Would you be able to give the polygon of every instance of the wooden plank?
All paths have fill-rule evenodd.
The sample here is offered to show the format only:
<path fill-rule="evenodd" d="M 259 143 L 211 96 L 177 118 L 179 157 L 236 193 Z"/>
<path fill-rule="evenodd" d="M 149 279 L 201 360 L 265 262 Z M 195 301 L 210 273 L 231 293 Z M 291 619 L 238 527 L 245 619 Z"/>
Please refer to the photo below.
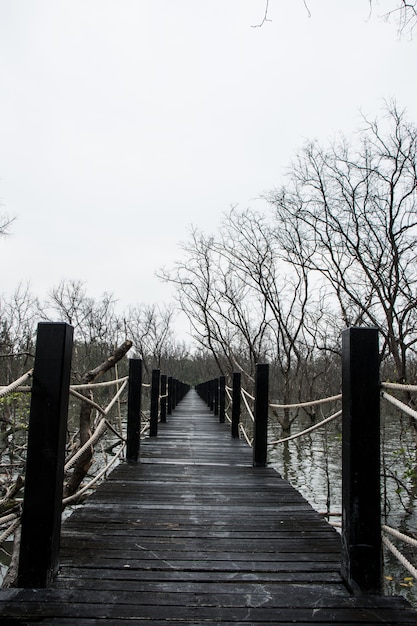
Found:
<path fill-rule="evenodd" d="M 146 621 L 153 625 L 181 622 L 186 625 L 209 624 L 387 624 L 397 625 L 417 623 L 417 614 L 401 598 L 357 597 L 349 594 L 340 575 L 340 537 L 285 480 L 270 468 L 253 468 L 251 450 L 241 441 L 232 438 L 230 430 L 208 411 L 192 391 L 178 406 L 166 424 L 159 424 L 158 436 L 141 443 L 141 464 L 121 464 L 83 507 L 78 508 L 63 525 L 59 576 L 49 590 L 5 590 L 0 593 L 0 622 L 12 624 L 34 623 L 85 626 L 98 623 L 121 624 Z"/>
<path fill-rule="evenodd" d="M 155 619 L 167 623 L 181 622 L 181 624 L 209 623 L 267 624 L 322 623 L 341 624 L 415 624 L 415 613 L 403 607 L 395 608 L 380 606 L 379 602 L 371 603 L 364 606 L 357 602 L 336 598 L 338 606 L 327 606 L 326 598 L 321 597 L 319 606 L 310 598 L 310 606 L 296 607 L 278 604 L 274 606 L 255 605 L 262 600 L 258 597 L 249 598 L 247 606 L 219 606 L 217 598 L 213 598 L 213 605 L 202 605 L 197 603 L 202 600 L 197 596 L 194 604 L 182 605 L 158 605 L 156 611 L 154 605 L 150 603 L 148 595 L 148 604 L 125 604 L 119 601 L 118 596 L 113 596 L 111 602 L 104 603 L 94 600 L 87 603 L 80 603 L 76 595 L 60 597 L 55 601 L 44 601 L 43 594 L 32 602 L 26 602 L 21 598 L 19 602 L 15 602 L 10 612 L 8 624 L 12 624 L 11 618 L 20 619 L 23 610 L 26 614 L 24 624 L 38 623 L 41 617 L 43 623 L 68 623 L 67 618 L 78 618 L 80 623 L 85 624 L 87 619 L 104 620 L 114 623 L 114 619 L 130 621 L 134 620 L 155 623 Z"/>

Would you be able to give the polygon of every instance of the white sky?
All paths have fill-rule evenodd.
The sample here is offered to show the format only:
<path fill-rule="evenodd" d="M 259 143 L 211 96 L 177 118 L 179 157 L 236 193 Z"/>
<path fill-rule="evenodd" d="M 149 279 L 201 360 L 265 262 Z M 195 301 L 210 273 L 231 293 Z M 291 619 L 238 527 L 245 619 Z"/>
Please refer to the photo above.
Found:
<path fill-rule="evenodd" d="M 207 231 L 216 230 L 222 215 L 231 205 L 256 206 L 255 198 L 280 184 L 292 156 L 306 139 L 317 138 L 324 143 L 339 131 L 349 134 L 360 124 L 359 108 L 372 117 L 381 112 L 383 100 L 395 97 L 399 106 L 407 108 L 410 121 L 417 122 L 417 91 L 415 75 L 417 36 L 398 38 L 396 26 L 377 17 L 397 0 L 376 1 L 370 17 L 368 0 L 308 0 L 310 19 L 302 0 L 270 0 L 269 19 L 262 28 L 250 27 L 262 20 L 266 0 L 0 0 L 0 195 L 3 211 L 16 218 L 10 238 L 0 241 L 1 292 L 11 293 L 21 281 L 30 281 L 31 290 L 41 298 L 63 278 L 85 281 L 89 295 L 99 297 L 105 290 L 119 298 L 121 307 L 141 302 L 169 301 L 171 288 L 154 277 L 158 267 L 171 265 L 180 254 L 177 242 L 187 239 L 191 223 Z"/>

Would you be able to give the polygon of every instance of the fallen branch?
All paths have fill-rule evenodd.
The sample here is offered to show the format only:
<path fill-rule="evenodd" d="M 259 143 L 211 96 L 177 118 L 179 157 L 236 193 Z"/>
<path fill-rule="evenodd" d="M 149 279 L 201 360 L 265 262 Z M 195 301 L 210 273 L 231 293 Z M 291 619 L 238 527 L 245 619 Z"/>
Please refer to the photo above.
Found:
<path fill-rule="evenodd" d="M 87 474 L 92 463 L 93 451 L 92 446 L 89 446 L 77 461 L 72 474 L 64 488 L 64 498 L 74 495 L 82 481 Z M 81 383 L 86 384 L 92 383 L 98 378 L 115 366 L 126 354 L 132 346 L 131 340 L 126 340 L 122 345 L 118 347 L 112 355 L 96 368 L 87 372 L 82 376 Z M 91 420 L 93 396 L 92 391 L 87 391 L 86 396 L 88 400 L 81 403 L 79 422 L 80 436 L 80 448 L 89 440 L 92 434 L 91 427 Z"/>
<path fill-rule="evenodd" d="M 23 486 L 24 482 L 23 476 L 19 475 L 14 483 L 8 487 L 4 496 L 0 498 L 0 512 L 7 510 L 14 506 L 15 506 L 16 502 L 12 502 L 14 496 L 20 491 Z"/>
<path fill-rule="evenodd" d="M 9 588 L 15 586 L 17 581 L 18 567 L 20 546 L 21 532 L 21 527 L 17 526 L 14 532 L 14 536 L 13 549 L 10 563 L 6 574 L 3 581 L 2 588 Z"/>

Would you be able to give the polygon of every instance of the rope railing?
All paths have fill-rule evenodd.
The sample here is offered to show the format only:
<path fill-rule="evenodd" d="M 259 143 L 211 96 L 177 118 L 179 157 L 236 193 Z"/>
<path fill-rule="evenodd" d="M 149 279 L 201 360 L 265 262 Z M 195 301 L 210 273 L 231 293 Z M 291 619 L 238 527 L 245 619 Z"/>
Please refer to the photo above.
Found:
<path fill-rule="evenodd" d="M 147 419 L 147 421 L 143 427 L 141 428 L 140 435 L 146 434 L 144 433 L 149 430 L 150 426 L 150 422 L 147 415 L 146 417 L 145 415 L 145 419 Z"/>
<path fill-rule="evenodd" d="M 83 402 L 96 411 L 94 432 L 88 440 L 65 461 L 65 472 L 71 470 L 87 450 L 102 440 L 106 432 L 117 437 L 116 443 L 112 438 L 112 449 L 117 446 L 117 452 L 107 463 L 105 445 L 101 444 L 105 467 L 100 467 L 96 476 L 88 478 L 88 482 L 80 486 L 77 492 L 65 499 L 65 504 L 74 502 L 94 487 L 97 483 L 121 457 L 124 453 L 126 437 L 122 433 L 120 413 L 120 400 L 128 385 L 128 377 L 119 378 L 115 380 L 97 383 L 70 385 L 69 391 L 74 398 Z M 219 394 L 222 390 L 230 402 L 226 410 L 232 409 L 232 433 L 233 431 L 233 411 L 238 397 L 245 409 L 245 423 L 238 422 L 236 430 L 248 444 L 254 448 L 254 466 L 265 466 L 266 461 L 259 452 L 257 457 L 255 452 L 264 441 L 269 445 L 275 445 L 303 437 L 339 418 L 343 411 L 338 411 L 306 429 L 287 437 L 268 442 L 266 434 L 267 428 L 267 418 L 260 418 L 260 407 L 265 404 L 267 415 L 269 409 L 294 410 L 341 401 L 342 394 L 334 395 L 329 397 L 289 404 L 265 403 L 264 398 L 268 399 L 268 388 L 261 385 L 262 393 L 258 389 L 258 377 L 255 382 L 255 391 L 254 395 L 239 386 L 239 395 L 235 395 L 235 388 L 225 387 L 223 375 L 212 388 L 206 390 L 211 403 L 220 404 L 220 414 L 225 411 L 224 395 L 219 399 Z M 387 393 L 389 389 L 417 392 L 417 385 L 401 385 L 394 383 L 382 383 L 381 390 L 378 383 L 372 387 L 377 390 L 377 400 L 381 397 L 417 420 L 417 412 L 403 402 Z M 102 402 L 86 396 L 82 392 L 109 388 L 116 385 L 116 391 L 106 406 L 101 406 Z M 31 371 L 9 385 L 0 387 L 0 398 L 17 390 L 29 389 L 24 385 L 32 375 Z M 19 518 L 5 515 L 0 519 L 0 537 L 13 535 L 13 526 L 19 522 Z M 155 396 L 157 409 L 170 395 L 158 377 L 158 392 Z M 146 414 L 146 423 L 139 428 L 141 437 L 152 427 L 152 399 L 149 420 Z M 113 417 L 109 419 L 109 414 L 117 402 L 119 407 L 119 422 Z M 397 539 L 405 541 L 395 529 L 387 530 L 383 527 L 384 532 L 390 534 Z M 384 536 L 384 545 L 394 554 L 398 550 L 394 545 L 392 550 L 390 540 Z M 155 385 L 141 383 L 143 387 L 151 388 L 151 398 Z M 145 420 L 145 412 L 138 409 L 137 415 L 141 415 Z M 408 536 L 407 542 L 417 541 Z M 248 433 L 253 426 L 253 436 Z M 413 565 L 408 561 L 409 566 L 416 571 Z M 344 388 L 344 399 L 348 397 Z M 157 436 L 154 431 L 150 436 Z M 356 442 L 351 447 L 356 449 Z M 158 411 L 155 418 L 158 420 Z"/>
<path fill-rule="evenodd" d="M 355 328 L 343 332 L 343 358 L 342 393 L 315 399 L 291 403 L 265 402 L 268 395 L 267 375 L 261 373 L 262 365 L 257 365 L 254 396 L 241 388 L 240 381 L 235 385 L 235 374 L 233 374 L 233 387 L 226 387 L 226 396 L 232 404 L 232 417 L 237 404 L 236 432 L 253 450 L 253 466 L 265 467 L 267 459 L 266 448 L 297 439 L 322 429 L 341 418 L 342 412 L 337 405 L 330 415 L 296 433 L 268 442 L 268 411 L 272 409 L 291 411 L 343 401 L 349 420 L 344 426 L 343 436 L 348 446 L 344 450 L 342 462 L 343 480 L 342 515 L 346 546 L 355 545 L 355 560 L 352 564 L 350 551 L 344 549 L 344 557 L 350 568 L 345 572 L 348 585 L 353 583 L 363 590 L 382 589 L 382 572 L 380 568 L 382 561 L 379 556 L 381 548 L 381 527 L 379 498 L 380 490 L 379 460 L 380 456 L 380 430 L 379 415 L 380 393 L 386 398 L 388 388 L 417 392 L 417 385 L 400 386 L 394 385 L 381 386 L 379 380 L 379 359 L 377 329 Z M 220 388 L 219 378 L 200 385 L 199 393 L 213 411 L 213 401 Z M 395 555 L 414 577 L 416 569 L 397 549 L 388 538 L 384 527 L 384 547 Z M 417 419 L 417 412 L 394 398 L 395 405 Z M 364 544 L 375 546 L 375 558 L 370 565 L 369 551 L 361 551 Z M 240 404 L 248 416 L 242 425 L 240 418 Z M 247 433 L 249 422 L 253 422 L 253 438 Z M 365 444 L 362 436 L 363 428 L 369 433 Z M 360 515 L 361 525 L 357 526 L 357 515 Z M 412 538 L 407 540 L 416 548 Z M 340 521 L 332 524 L 341 527 Z M 345 453 L 347 449 L 351 451 L 349 455 Z M 366 527 L 366 534 L 361 530 Z M 367 391 L 364 395 L 364 385 Z"/>
<path fill-rule="evenodd" d="M 64 468 L 64 472 L 68 472 L 77 462 L 89 448 L 99 441 L 104 434 L 107 428 L 106 419 L 102 418 L 91 437 L 75 452 L 65 464 Z"/>
<path fill-rule="evenodd" d="M 320 405 L 341 400 L 343 394 L 339 394 L 327 397 L 310 401 L 287 404 L 269 403 L 269 408 L 282 409 L 294 409 Z M 290 436 L 269 442 L 268 445 L 276 445 L 299 438 L 312 432 L 319 428 L 320 428 L 341 416 L 342 411 L 340 410 L 316 424 L 300 432 Z M 255 418 L 251 408 L 248 403 L 247 398 L 255 402 L 255 397 L 242 388 L 241 391 L 241 395 L 249 416 L 253 423 Z M 241 431 L 249 445 L 252 445 L 246 432 Z"/>
<path fill-rule="evenodd" d="M 309 401 L 282 404 L 278 403 L 269 403 L 269 408 L 282 409 L 291 409 L 304 408 L 314 406 L 319 406 L 328 403 L 340 401 L 342 398 L 342 393 L 330 396 Z M 342 415 L 342 411 L 340 410 L 310 427 L 290 436 L 268 442 L 268 445 L 277 445 L 289 441 L 297 439 L 310 433 L 337 419 Z M 417 420 L 417 412 L 404 403 L 385 392 L 381 392 L 381 396 L 388 401 L 405 412 L 410 416 Z M 255 397 L 242 387 L 240 391 L 245 407 L 252 422 L 255 422 L 255 417 L 247 399 L 255 401 Z M 393 383 L 382 383 L 380 387 L 385 388 L 412 391 L 417 391 L 417 385 L 405 385 Z M 251 445 L 251 440 L 240 423 L 239 428 L 248 444 Z M 230 403 L 232 401 L 232 388 L 226 386 L 225 391 Z"/>
<path fill-rule="evenodd" d="M 120 433 L 110 422 L 110 421 L 106 419 L 106 425 L 109 430 L 122 442 L 125 443 L 126 441 L 126 437 L 122 434 L 121 430 Z"/>
<path fill-rule="evenodd" d="M 112 380 L 93 383 L 83 383 L 70 385 L 70 390 L 85 390 L 90 389 L 88 390 L 99 388 L 103 388 L 120 384 L 128 381 L 128 376 L 125 377 L 113 379 Z"/>
<path fill-rule="evenodd" d="M 412 418 L 417 421 L 417 411 L 416 411 L 390 394 L 389 394 L 381 390 L 381 397 L 388 402 L 405 413 Z M 408 384 L 407 387 L 411 387 Z"/>
<path fill-rule="evenodd" d="M 417 580 L 417 569 L 401 552 L 387 537 L 383 536 L 382 540 L 387 549 L 391 552 L 409 573 Z M 387 525 L 382 525 L 381 527 L 384 532 L 409 545 L 415 548 L 417 547 L 417 540 Z"/>
<path fill-rule="evenodd" d="M 104 435 L 107 429 L 109 429 L 118 437 L 123 441 L 125 440 L 122 434 L 117 432 L 117 430 L 103 417 L 100 421 L 90 438 L 65 463 L 64 470 L 65 472 L 69 471 L 82 456 L 86 450 L 99 441 Z M 107 416 L 112 408 L 124 391 L 128 384 L 128 380 L 126 377 L 123 383 L 106 407 L 103 408 L 90 399 L 72 390 L 72 393 L 81 400 L 92 406 L 102 415 Z"/>
<path fill-rule="evenodd" d="M 127 440 L 120 431 L 119 433 L 115 427 L 104 417 L 103 417 L 98 424 L 94 432 L 89 439 L 67 462 L 64 469 L 67 472 L 84 453 L 87 449 L 99 441 L 104 435 L 107 429 L 108 429 L 123 442 Z M 76 394 L 84 401 L 96 408 L 98 412 L 104 416 L 108 415 L 111 409 L 120 397 L 127 385 L 127 378 L 114 396 L 109 403 L 104 409 L 92 401 L 81 394 Z"/>
<path fill-rule="evenodd" d="M 341 400 L 343 394 L 339 394 L 333 396 L 305 402 L 301 402 L 289 404 L 279 404 L 269 403 L 270 408 L 283 409 L 289 409 L 302 408 L 319 405 L 340 400 Z"/>
<path fill-rule="evenodd" d="M 8 385 L 0 385 L 0 398 L 14 392 L 26 392 L 31 391 L 31 386 L 24 386 L 25 382 L 32 377 L 33 369 L 32 369 Z M 103 388 L 116 385 L 124 382 L 128 380 L 128 376 L 108 381 L 93 383 L 76 384 L 70 385 L 70 391 L 72 392 L 80 390 Z M 142 386 L 150 386 L 145 384 Z"/>
<path fill-rule="evenodd" d="M 14 513 L 10 514 L 0 517 L 0 527 L 3 526 L 11 521 L 15 521 L 14 520 L 19 517 L 17 513 Z"/>
<path fill-rule="evenodd" d="M 241 391 L 241 395 L 249 416 L 253 423 L 254 421 L 255 423 L 255 418 L 252 410 L 248 403 L 247 398 L 251 399 L 251 400 L 255 401 L 255 400 L 254 396 L 250 395 L 247 391 L 242 388 Z"/>
<path fill-rule="evenodd" d="M 402 383 L 393 383 L 386 381 L 385 381 L 381 383 L 381 387 L 383 388 L 397 390 L 406 391 L 417 392 L 417 385 L 408 384 Z"/>
<path fill-rule="evenodd" d="M 387 537 L 383 536 L 382 541 L 385 546 L 397 559 L 410 574 L 417 580 L 417 568 L 412 565 L 408 560 L 393 544 Z"/>
<path fill-rule="evenodd" d="M 380 395 L 382 399 L 416 421 L 417 421 L 417 411 L 413 409 L 408 405 L 384 390 L 385 389 L 407 392 L 417 392 L 417 385 L 410 384 L 394 383 L 386 381 L 381 383 L 381 390 Z M 414 578 L 417 579 L 417 569 L 392 542 L 389 538 L 383 535 L 382 540 L 385 547 Z M 384 532 L 409 545 L 416 549 L 417 546 L 417 540 L 403 533 L 398 530 L 387 525 L 380 526 Z"/>
<path fill-rule="evenodd" d="M 247 433 L 242 423 L 240 421 L 239 425 L 239 429 L 247 443 L 250 447 L 253 447 L 253 438 L 250 438 Z"/>
<path fill-rule="evenodd" d="M 415 547 L 417 547 L 417 540 L 387 525 L 383 525 L 381 526 L 382 530 L 409 545 Z"/>
<path fill-rule="evenodd" d="M 93 400 L 84 395 L 79 393 L 74 389 L 70 388 L 70 394 L 74 397 L 88 404 L 93 408 L 94 408 L 100 413 L 104 415 L 105 413 L 103 408 Z"/>
<path fill-rule="evenodd" d="M 12 536 L 20 524 L 20 516 L 18 520 L 17 518 L 4 532 L 0 534 L 0 545 L 6 541 L 10 536 Z"/>
<path fill-rule="evenodd" d="M 233 399 L 231 393 L 232 389 L 226 385 L 225 388 L 225 392 L 228 402 L 227 406 L 225 408 L 225 417 L 227 421 L 231 424 L 232 423 L 232 419 L 229 414 L 230 410 L 232 407 L 233 403 Z"/>
<path fill-rule="evenodd" d="M 87 449 L 99 441 L 109 429 L 123 443 L 120 449 L 106 466 L 100 470 L 98 474 L 84 486 L 79 489 L 75 494 L 63 499 L 63 504 L 66 505 L 78 500 L 80 496 L 92 488 L 109 469 L 121 456 L 125 449 L 125 437 L 111 424 L 107 418 L 111 410 L 124 392 L 128 383 L 128 376 L 103 382 L 70 385 L 69 392 L 73 397 L 88 404 L 103 416 L 94 432 L 87 442 L 66 461 L 63 471 L 68 472 L 75 464 Z M 32 387 L 23 385 L 33 376 L 33 368 L 9 384 L 0 386 L 0 399 L 14 392 L 30 392 Z M 112 398 L 104 408 L 78 391 L 84 390 L 103 389 L 117 385 L 117 391 Z M 0 545 L 13 535 L 21 522 L 20 513 L 15 513 L 0 517 L 0 527 L 9 524 L 0 535 Z M 145 424 L 142 433 L 146 432 L 149 425 Z"/>
<path fill-rule="evenodd" d="M 342 400 L 342 393 L 309 401 L 293 403 L 268 403 L 268 408 L 288 410 L 309 407 L 312 406 L 320 406 L 327 403 L 336 402 Z M 322 420 L 318 423 L 300 432 L 290 436 L 269 442 L 268 445 L 276 445 L 299 438 L 316 430 L 335 420 L 341 416 L 342 411 L 337 412 Z M 255 396 L 242 387 L 239 381 L 238 394 L 243 403 L 250 421 L 255 425 L 255 417 L 254 412 L 248 401 L 255 402 Z M 220 379 L 216 379 L 203 384 L 201 391 L 210 405 L 212 392 L 208 394 L 209 386 L 214 384 L 214 392 L 216 392 L 216 381 Z M 239 419 L 236 433 L 241 433 L 248 445 L 253 446 L 253 439 L 249 436 L 245 427 Z M 231 405 L 233 410 L 233 388 L 226 385 L 224 392 L 229 402 L 228 411 Z M 233 420 L 227 415 L 227 420 L 233 424 Z"/>
<path fill-rule="evenodd" d="M 31 377 L 33 373 L 33 368 L 13 382 L 6 386 L 0 386 L 0 398 L 4 397 L 20 389 L 18 388 Z"/>
<path fill-rule="evenodd" d="M 109 430 L 121 441 L 122 445 L 113 457 L 92 479 L 82 486 L 73 494 L 64 498 L 62 502 L 64 506 L 77 502 L 81 496 L 92 489 L 97 483 L 122 456 L 126 448 L 126 437 L 113 426 L 108 419 L 109 412 L 119 400 L 128 385 L 129 377 L 127 376 L 109 381 L 94 383 L 69 385 L 69 393 L 76 399 L 86 403 L 94 409 L 101 417 L 89 439 L 66 460 L 63 472 L 68 473 L 87 450 L 98 443 Z M 116 392 L 106 406 L 102 407 L 96 402 L 79 391 L 108 388 L 115 385 L 118 387 Z M 7 526 L 0 535 L 0 545 L 13 534 L 20 523 L 20 514 L 16 513 L 0 517 L 0 527 Z M 22 390 L 22 384 L 32 376 L 33 370 L 31 370 L 9 385 L 0 387 L 0 398 L 18 390 Z M 140 430 L 140 437 L 144 436 L 150 427 L 150 416 L 144 411 L 140 411 L 143 424 Z M 169 391 L 159 396 L 159 400 L 169 399 Z M 151 388 L 150 384 L 142 383 L 143 387 Z M 30 391 L 30 387 L 23 389 Z"/>
<path fill-rule="evenodd" d="M 70 384 L 73 343 L 73 327 L 64 323 L 43 323 L 38 325 L 34 368 L 10 384 L 0 386 L 0 398 L 16 391 L 32 391 L 29 416 L 29 426 L 27 439 L 13 448 L 9 446 L 12 471 L 7 480 L 12 483 L 6 490 L 2 487 L 0 522 L 0 544 L 13 536 L 14 548 L 21 542 L 21 546 L 18 573 L 18 586 L 34 588 L 47 586 L 50 573 L 58 568 L 59 535 L 61 527 L 58 523 L 63 506 L 78 502 L 97 485 L 123 456 L 128 463 L 138 463 L 140 439 L 150 433 L 152 410 L 148 415 L 142 408 L 142 388 L 152 388 L 151 384 L 142 382 L 142 359 L 135 358 L 129 359 L 129 376 L 118 377 L 117 364 L 126 354 L 133 342 L 125 340 L 107 360 L 85 374 L 84 380 L 96 379 L 114 367 L 115 379 L 102 382 Z M 157 404 L 172 411 L 190 387 L 171 377 L 162 374 L 160 391 Z M 68 418 L 68 410 L 74 411 L 74 405 L 68 402 L 70 396 L 83 404 L 80 409 L 79 429 L 72 427 L 73 420 Z M 22 417 L 22 428 L 11 427 L 10 431 L 13 435 L 19 430 L 27 430 L 25 422 Z M 127 390 L 127 413 L 122 415 L 123 397 Z M 84 431 L 89 441 L 75 443 Z M 36 556 L 41 550 L 48 558 L 39 562 Z M 24 501 L 19 500 L 19 492 L 25 482 Z M 30 480 L 24 481 L 23 476 L 24 463 Z M 16 475 L 16 458 L 22 474 Z M 73 447 L 74 452 L 65 458 L 65 453 Z M 66 474 L 69 479 L 64 486 L 63 479 Z M 42 528 L 42 534 L 37 533 L 36 528 Z M 32 387 L 27 383 L 32 376 Z M 25 458 L 25 448 L 30 448 Z M 31 548 L 36 544 L 37 553 Z M 65 498 L 59 497 L 64 490 Z"/>
<path fill-rule="evenodd" d="M 297 439 L 318 429 L 340 417 L 343 414 L 341 409 L 332 415 L 322 420 L 318 423 L 308 428 L 293 435 L 277 440 L 269 442 L 269 445 L 274 445 Z"/>
<path fill-rule="evenodd" d="M 386 393 L 383 389 L 388 389 L 412 392 L 417 392 L 417 385 L 390 383 L 381 383 L 381 398 L 382 398 L 417 421 L 417 412 L 406 404 L 390 394 Z M 401 564 L 413 577 L 417 579 L 417 569 L 386 536 L 382 536 L 382 540 L 385 547 Z M 302 436 L 306 435 L 338 418 L 342 415 L 342 411 L 340 410 L 332 415 L 320 421 L 319 423 L 290 436 L 269 442 L 269 445 L 274 445 L 297 439 Z M 302 408 L 342 400 L 342 394 L 338 394 L 330 397 L 312 401 L 289 404 L 280 404 L 270 403 L 270 408 L 285 409 L 291 409 Z M 387 525 L 382 525 L 381 529 L 385 532 L 415 548 L 417 547 L 417 540 Z M 339 529 L 342 528 L 342 524 L 337 522 L 332 522 L 332 525 Z"/>
<path fill-rule="evenodd" d="M 118 400 L 126 388 L 128 383 L 127 379 L 125 381 L 118 390 L 110 402 L 104 410 L 104 414 L 107 416 L 114 405 Z"/>
<path fill-rule="evenodd" d="M 111 461 L 88 483 L 80 489 L 74 494 L 63 499 L 63 505 L 67 505 L 79 500 L 79 497 L 85 493 L 89 490 L 100 480 L 102 476 L 106 474 L 108 471 L 121 456 L 125 449 L 124 443 L 120 450 L 116 453 Z"/>
<path fill-rule="evenodd" d="M 248 392 L 242 387 L 241 389 L 242 397 L 246 397 L 253 401 L 255 401 L 255 397 Z"/>

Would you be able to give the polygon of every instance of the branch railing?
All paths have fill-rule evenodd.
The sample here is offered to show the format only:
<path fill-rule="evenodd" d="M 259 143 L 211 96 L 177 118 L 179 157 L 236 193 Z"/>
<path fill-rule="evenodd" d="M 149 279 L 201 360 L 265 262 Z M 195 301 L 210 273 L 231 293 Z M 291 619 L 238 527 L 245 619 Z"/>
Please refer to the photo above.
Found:
<path fill-rule="evenodd" d="M 390 389 L 417 393 L 417 385 L 404 385 L 379 382 L 378 329 L 353 327 L 343 332 L 342 357 L 342 393 L 324 398 L 289 404 L 265 403 L 268 392 L 264 382 L 266 364 L 257 365 L 254 396 L 241 387 L 233 373 L 233 387 L 226 387 L 228 402 L 228 412 L 232 411 L 234 419 L 229 418 L 233 431 L 231 436 L 241 436 L 253 449 L 253 466 L 266 466 L 267 448 L 300 438 L 342 417 L 342 540 L 343 552 L 342 569 L 345 580 L 352 588 L 371 593 L 380 593 L 383 587 L 382 550 L 383 545 L 396 557 L 412 576 L 417 577 L 417 568 L 391 543 L 388 534 L 417 548 L 417 540 L 381 523 L 380 480 L 380 397 L 417 421 L 417 411 L 386 392 Z M 265 435 L 268 421 L 268 409 L 292 410 L 338 402 L 342 402 L 342 408 L 319 422 L 301 431 L 282 438 L 268 441 Z M 215 397 L 219 379 L 215 379 L 199 386 L 197 390 L 210 407 L 210 400 Z M 247 417 L 245 424 L 241 423 L 241 407 L 242 403 Z M 248 424 L 254 429 L 252 434 Z"/>
<path fill-rule="evenodd" d="M 417 549 L 417 540 L 405 534 L 390 526 L 383 524 L 381 530 L 385 533 L 382 538 L 383 543 L 386 548 L 403 566 L 417 581 L 417 567 L 412 564 L 392 542 L 386 535 L 390 535 L 394 537 L 398 540 Z M 400 383 L 382 382 L 380 395 L 383 400 L 400 411 L 408 416 L 413 420 L 417 422 L 417 411 L 385 390 L 389 390 L 398 391 L 402 393 L 413 393 L 417 392 L 417 385 L 404 384 Z"/>
<path fill-rule="evenodd" d="M 45 588 L 53 578 L 57 571 L 62 508 L 77 501 L 95 486 L 124 454 L 126 462 L 137 463 L 140 455 L 140 441 L 146 431 L 154 426 L 152 420 L 166 421 L 166 415 L 171 413 L 189 387 L 174 378 L 161 375 L 158 369 L 152 372 L 152 382 L 148 385 L 142 382 L 142 360 L 134 358 L 129 360 L 129 375 L 109 381 L 70 385 L 70 378 L 73 328 L 67 324 L 55 323 L 40 323 L 38 329 L 34 368 L 9 385 L 0 387 L 0 398 L 19 391 L 31 393 L 25 480 L 19 478 L 0 500 L 0 504 L 19 492 L 24 482 L 25 488 L 23 503 L 15 506 L 0 516 L 0 545 L 14 534 L 17 538 L 20 524 L 21 535 L 17 585 L 21 587 Z M 107 432 L 117 441 L 111 446 L 112 460 L 100 464 L 99 472 L 79 488 L 75 493 L 62 498 L 64 479 L 87 451 L 102 441 Z M 74 441 L 70 442 L 72 450 L 67 454 L 67 420 L 70 395 L 96 411 L 92 435 L 82 446 L 76 446 Z M 104 389 L 115 385 L 116 391 L 106 405 L 102 406 L 82 392 Z M 151 394 L 156 394 L 156 406 L 151 406 L 148 417 L 142 409 L 142 387 L 150 387 Z M 127 393 L 126 435 L 123 432 L 123 421 L 120 412 L 120 399 Z M 112 423 L 109 416 L 116 404 L 118 408 L 117 419 Z M 32 386 L 25 385 L 31 378 Z"/>
<path fill-rule="evenodd" d="M 118 438 L 122 444 L 120 450 L 114 454 L 112 460 L 101 468 L 97 475 L 79 489 L 74 495 L 61 499 L 64 506 L 79 501 L 81 496 L 88 492 L 109 470 L 122 455 L 125 449 L 126 439 L 121 432 L 112 425 L 108 418 L 110 412 L 128 385 L 128 376 L 120 379 L 97 383 L 70 385 L 69 390 L 70 395 L 79 400 L 88 404 L 94 408 L 99 415 L 103 416 L 94 429 L 93 433 L 87 442 L 81 447 L 68 454 L 65 459 L 64 470 L 64 478 L 77 462 L 86 449 L 96 444 L 110 431 Z M 0 545 L 12 535 L 20 523 L 21 513 L 21 506 L 17 506 L 18 512 L 0 517 Z M 121 385 L 109 403 L 104 408 L 78 391 L 107 388 Z M 11 393 L 32 391 L 30 386 L 23 386 L 32 376 L 34 370 L 31 370 L 9 385 L 0 387 L 0 397 L 5 397 Z M 5 527 L 10 522 L 12 523 Z"/>

